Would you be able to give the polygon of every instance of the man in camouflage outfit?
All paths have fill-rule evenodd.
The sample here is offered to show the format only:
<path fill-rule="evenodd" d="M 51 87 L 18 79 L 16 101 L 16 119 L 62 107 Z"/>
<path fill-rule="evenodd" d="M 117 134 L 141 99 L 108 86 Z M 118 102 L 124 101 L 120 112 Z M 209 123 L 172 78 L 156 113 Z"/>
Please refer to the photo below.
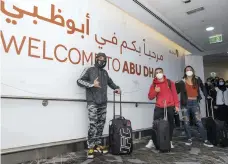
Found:
<path fill-rule="evenodd" d="M 95 61 L 95 65 L 92 67 L 86 68 L 83 72 L 81 76 L 77 81 L 77 84 L 82 87 L 86 87 L 86 95 L 88 111 L 89 124 L 88 135 L 88 139 L 87 143 L 89 149 L 87 155 L 88 158 L 94 158 L 94 152 L 107 153 L 108 151 L 106 147 L 102 146 L 101 145 L 101 138 L 103 131 L 106 119 L 107 97 L 107 88 L 108 86 L 114 90 L 118 93 L 120 93 L 120 88 L 116 85 L 114 83 L 104 68 L 105 67 L 107 62 L 107 58 L 105 54 L 103 53 L 98 53 L 96 56 Z"/>

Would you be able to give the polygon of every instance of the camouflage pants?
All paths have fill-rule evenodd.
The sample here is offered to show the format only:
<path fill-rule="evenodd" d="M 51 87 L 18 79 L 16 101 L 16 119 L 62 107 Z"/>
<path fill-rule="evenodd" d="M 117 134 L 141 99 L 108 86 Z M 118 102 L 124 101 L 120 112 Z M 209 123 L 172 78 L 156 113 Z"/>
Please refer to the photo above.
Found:
<path fill-rule="evenodd" d="M 101 138 L 103 131 L 106 120 L 106 112 L 107 104 L 103 105 L 89 104 L 88 107 L 88 116 L 89 120 L 88 135 L 88 141 L 87 139 L 88 148 L 92 148 L 96 145 L 101 145 Z"/>

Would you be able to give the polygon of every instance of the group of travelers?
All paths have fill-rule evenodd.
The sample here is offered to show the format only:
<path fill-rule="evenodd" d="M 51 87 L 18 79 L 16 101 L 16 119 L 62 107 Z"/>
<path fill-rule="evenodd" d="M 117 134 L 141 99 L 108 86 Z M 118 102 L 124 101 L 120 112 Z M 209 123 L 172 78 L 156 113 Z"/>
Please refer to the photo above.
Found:
<path fill-rule="evenodd" d="M 174 125 L 174 117 L 175 113 L 182 112 L 183 123 L 187 139 L 185 144 L 190 146 L 192 143 L 190 120 L 190 114 L 193 118 L 203 140 L 203 145 L 210 147 L 214 147 L 207 139 L 207 134 L 201 120 L 201 117 L 199 103 L 202 98 L 200 93 L 200 89 L 208 102 L 213 102 L 213 108 L 217 111 L 215 115 L 220 119 L 228 119 L 224 117 L 224 112 L 228 111 L 227 107 L 228 103 L 228 91 L 227 86 L 228 82 L 221 78 L 215 77 L 208 78 L 205 86 L 200 77 L 196 76 L 195 70 L 190 66 L 185 66 L 183 78 L 176 82 L 171 81 L 165 76 L 163 68 L 157 68 L 155 71 L 155 77 L 150 87 L 148 95 L 149 100 L 157 99 L 156 100 L 154 111 L 154 120 L 162 119 L 164 116 L 164 108 L 167 107 L 167 114 L 170 130 L 170 141 L 171 148 L 175 148 L 172 140 Z M 88 136 L 88 150 L 87 154 L 88 158 L 94 158 L 94 152 L 108 153 L 108 148 L 102 145 L 101 138 L 106 118 L 107 98 L 107 88 L 108 86 L 118 93 L 121 93 L 120 87 L 117 86 L 112 80 L 104 68 L 107 62 L 107 56 L 103 53 L 98 53 L 95 60 L 95 66 L 85 69 L 81 76 L 77 82 L 79 86 L 86 88 L 86 95 L 89 121 Z M 146 146 L 147 148 L 151 148 L 154 146 L 152 138 Z M 179 102 L 178 94 L 180 94 L 180 100 Z"/>
<path fill-rule="evenodd" d="M 197 126 L 204 143 L 203 144 L 208 147 L 214 147 L 207 139 L 207 134 L 201 120 L 201 117 L 199 103 L 202 98 L 200 93 L 200 89 L 204 95 L 206 99 L 212 99 L 207 93 L 205 86 L 200 77 L 196 76 L 195 71 L 192 66 L 185 66 L 183 78 L 175 83 L 171 81 L 171 87 L 168 91 L 168 81 L 166 77 L 163 72 L 163 68 L 157 68 L 155 71 L 156 76 L 151 86 L 150 91 L 147 98 L 152 99 L 156 98 L 156 102 L 154 114 L 154 120 L 163 118 L 162 113 L 159 118 L 156 113 L 159 106 L 161 109 L 159 112 L 163 113 L 164 104 L 160 103 L 162 100 L 166 99 L 167 103 L 167 108 L 173 109 L 172 111 L 176 110 L 177 113 L 180 109 L 181 110 L 184 123 L 184 127 L 187 138 L 186 145 L 191 146 L 192 144 L 191 129 L 190 123 L 191 119 L 190 114 L 193 118 Z M 170 140 L 172 137 L 174 122 L 174 113 L 169 112 L 171 113 L 168 118 L 170 125 Z M 154 142 L 153 144 L 152 138 L 146 146 L 148 148 L 154 147 Z M 179 102 L 177 94 L 181 93 L 180 94 L 180 103 Z M 153 89 L 155 84 L 159 89 Z M 171 140 L 171 148 L 174 148 L 174 146 Z M 179 109 L 179 104 L 181 105 Z"/>
<path fill-rule="evenodd" d="M 205 84 L 208 95 L 212 97 L 212 99 L 207 100 L 208 108 L 208 115 L 212 115 L 212 109 L 214 112 L 214 117 L 219 120 L 224 121 L 228 124 L 228 80 L 225 81 L 224 79 L 217 76 L 216 77 L 216 73 L 212 72 L 211 75 L 211 77 L 207 78 L 206 82 Z"/>

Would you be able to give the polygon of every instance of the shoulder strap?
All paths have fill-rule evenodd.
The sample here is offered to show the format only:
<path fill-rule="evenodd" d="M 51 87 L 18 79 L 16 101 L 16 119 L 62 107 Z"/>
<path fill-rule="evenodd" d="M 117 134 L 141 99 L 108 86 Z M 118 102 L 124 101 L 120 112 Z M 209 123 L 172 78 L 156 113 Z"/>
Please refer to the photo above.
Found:
<path fill-rule="evenodd" d="M 172 89 L 171 86 L 171 81 L 168 79 L 167 78 L 168 86 L 171 90 Z"/>
<path fill-rule="evenodd" d="M 168 78 L 167 80 L 169 89 L 172 90 L 171 86 L 171 82 Z M 155 85 L 153 83 L 154 87 L 155 89 Z"/>

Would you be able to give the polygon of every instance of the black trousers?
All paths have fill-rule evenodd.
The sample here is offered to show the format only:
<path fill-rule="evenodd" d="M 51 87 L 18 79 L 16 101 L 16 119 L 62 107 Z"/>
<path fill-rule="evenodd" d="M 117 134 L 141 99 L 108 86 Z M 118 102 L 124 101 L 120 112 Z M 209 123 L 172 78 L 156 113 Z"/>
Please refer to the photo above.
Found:
<path fill-rule="evenodd" d="M 217 105 L 218 109 L 216 109 L 217 116 L 217 120 L 218 119 L 222 121 L 227 121 L 228 117 L 228 106 L 224 105 Z"/>
<path fill-rule="evenodd" d="M 170 140 L 172 141 L 173 132 L 174 126 L 174 121 L 175 107 L 167 107 L 167 114 L 168 120 L 170 127 Z M 164 108 L 161 108 L 155 107 L 154 112 L 154 120 L 163 119 L 164 117 Z"/>

